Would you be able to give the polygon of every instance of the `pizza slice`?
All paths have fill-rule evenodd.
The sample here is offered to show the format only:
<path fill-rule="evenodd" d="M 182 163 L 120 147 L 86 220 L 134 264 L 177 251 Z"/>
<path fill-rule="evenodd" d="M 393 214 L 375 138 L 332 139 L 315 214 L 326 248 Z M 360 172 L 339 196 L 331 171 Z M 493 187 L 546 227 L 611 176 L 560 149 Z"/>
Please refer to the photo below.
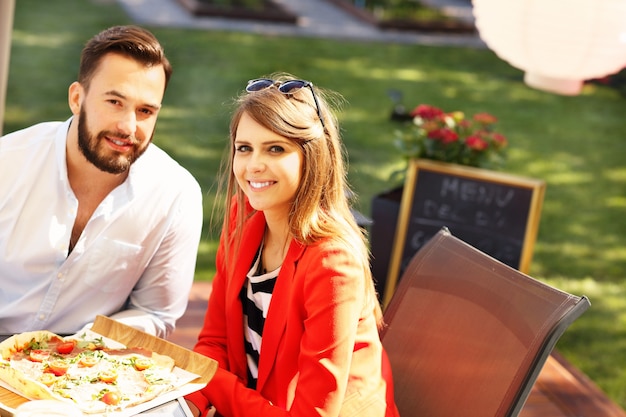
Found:
<path fill-rule="evenodd" d="M 91 339 L 83 337 L 63 338 L 46 330 L 15 335 L 0 344 L 0 379 L 24 396 L 30 399 L 54 399 L 73 402 L 84 413 L 91 414 L 119 410 L 145 402 L 176 388 L 177 382 L 174 370 L 175 364 L 172 358 L 142 348 L 108 347 L 102 338 Z"/>

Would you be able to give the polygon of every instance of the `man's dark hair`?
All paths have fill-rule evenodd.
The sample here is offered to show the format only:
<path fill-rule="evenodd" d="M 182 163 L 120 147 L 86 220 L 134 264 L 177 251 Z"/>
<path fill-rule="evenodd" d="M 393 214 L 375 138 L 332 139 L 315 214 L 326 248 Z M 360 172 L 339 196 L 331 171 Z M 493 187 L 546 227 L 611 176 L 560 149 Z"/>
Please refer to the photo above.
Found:
<path fill-rule="evenodd" d="M 147 30 L 137 26 L 117 26 L 109 28 L 101 32 L 88 41 L 81 54 L 78 81 L 87 89 L 92 78 L 103 56 L 109 53 L 116 53 L 135 60 L 148 67 L 152 66 L 163 65 L 165 73 L 165 86 L 166 88 L 172 73 L 172 66 L 167 58 L 161 45 L 154 35 Z"/>

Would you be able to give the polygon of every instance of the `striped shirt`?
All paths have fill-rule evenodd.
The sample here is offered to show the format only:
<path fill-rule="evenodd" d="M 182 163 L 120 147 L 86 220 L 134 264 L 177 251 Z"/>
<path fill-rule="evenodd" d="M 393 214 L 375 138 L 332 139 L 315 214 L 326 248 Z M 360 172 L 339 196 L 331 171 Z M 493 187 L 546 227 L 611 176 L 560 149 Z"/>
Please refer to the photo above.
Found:
<path fill-rule="evenodd" d="M 245 349 L 247 358 L 248 370 L 248 387 L 255 390 L 258 376 L 258 365 L 262 339 L 263 330 L 274 288 L 280 267 L 273 271 L 267 272 L 262 268 L 261 261 L 262 245 L 248 273 L 246 282 L 243 287 L 240 296 L 243 307 L 244 321 Z"/>

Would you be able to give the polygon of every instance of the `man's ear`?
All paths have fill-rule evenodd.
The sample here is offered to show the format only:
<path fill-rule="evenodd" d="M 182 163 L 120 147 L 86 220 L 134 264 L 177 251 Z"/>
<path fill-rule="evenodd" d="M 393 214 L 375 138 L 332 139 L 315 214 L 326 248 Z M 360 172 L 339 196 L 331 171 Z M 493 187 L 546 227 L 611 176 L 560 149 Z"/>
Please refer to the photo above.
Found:
<path fill-rule="evenodd" d="M 78 115 L 80 112 L 81 106 L 84 96 L 85 92 L 83 86 L 79 82 L 75 81 L 69 86 L 68 93 L 68 100 L 69 106 L 71 110 L 74 115 Z"/>

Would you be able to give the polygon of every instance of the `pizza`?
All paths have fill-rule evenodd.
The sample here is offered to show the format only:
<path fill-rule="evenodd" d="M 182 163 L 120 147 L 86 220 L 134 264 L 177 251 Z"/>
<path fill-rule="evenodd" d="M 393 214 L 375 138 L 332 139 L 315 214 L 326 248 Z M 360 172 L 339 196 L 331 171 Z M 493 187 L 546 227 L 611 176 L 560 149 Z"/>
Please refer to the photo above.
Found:
<path fill-rule="evenodd" d="M 64 338 L 47 331 L 37 331 L 14 335 L 0 344 L 0 379 L 24 396 L 32 400 L 39 399 L 54 399 L 73 402 L 83 413 L 90 414 L 118 411 L 151 400 L 164 393 L 175 389 L 178 383 L 174 370 L 175 364 L 173 358 L 139 347 L 130 348 L 117 346 L 107 346 L 108 342 L 101 337 L 93 337 L 94 333 Z"/>

